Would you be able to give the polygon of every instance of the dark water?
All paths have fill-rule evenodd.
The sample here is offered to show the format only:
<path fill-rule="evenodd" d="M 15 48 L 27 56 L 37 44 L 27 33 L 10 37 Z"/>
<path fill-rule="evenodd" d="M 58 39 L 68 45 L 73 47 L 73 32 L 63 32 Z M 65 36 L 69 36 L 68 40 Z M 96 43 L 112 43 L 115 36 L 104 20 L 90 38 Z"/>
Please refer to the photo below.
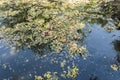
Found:
<path fill-rule="evenodd" d="M 86 36 L 86 41 L 87 49 L 89 50 L 90 56 L 91 57 L 88 57 L 86 61 L 82 62 L 83 64 L 82 69 L 85 69 L 85 71 L 81 72 L 80 77 L 81 80 L 92 80 L 92 79 L 89 78 L 90 76 L 94 78 L 93 80 L 114 80 L 120 80 L 120 73 L 119 69 L 118 71 L 113 71 L 115 70 L 111 69 L 110 65 L 115 64 L 119 64 L 117 60 L 117 56 L 119 55 L 120 56 L 119 54 L 120 50 L 120 31 L 115 31 L 111 33 L 106 32 L 103 28 L 100 27 L 102 26 L 96 25 L 92 25 L 94 26 L 88 25 L 89 27 L 92 31 L 88 36 L 87 38 Z M 118 42 L 115 41 L 117 40 Z"/>
<path fill-rule="evenodd" d="M 113 70 L 111 67 L 112 64 L 116 64 L 119 65 L 120 59 L 120 31 L 116 31 L 109 33 L 104 30 L 101 26 L 97 25 L 96 24 L 92 26 L 88 24 L 87 23 L 88 28 L 92 30 L 92 32 L 88 34 L 86 38 L 85 39 L 85 43 L 87 48 L 89 52 L 89 56 L 86 59 L 86 60 L 83 59 L 79 56 L 74 59 L 67 59 L 64 55 L 65 51 L 62 52 L 62 54 L 51 54 L 40 57 L 39 54 L 36 54 L 31 51 L 32 50 L 26 49 L 25 51 L 21 50 L 18 52 L 13 52 L 14 50 L 14 48 L 7 47 L 3 41 L 1 39 L 0 46 L 0 80 L 34 80 L 34 76 L 37 75 L 42 75 L 46 72 L 49 71 L 53 72 L 58 71 L 56 72 L 61 72 L 62 70 L 59 66 L 60 63 L 59 62 L 64 60 L 65 58 L 66 60 L 68 62 L 66 63 L 71 65 L 71 62 L 74 61 L 77 65 L 79 69 L 79 76 L 74 80 L 120 80 L 120 73 L 119 69 L 118 71 Z M 62 78 L 59 80 L 67 80 Z M 68 80 L 70 80 L 69 78 Z"/>

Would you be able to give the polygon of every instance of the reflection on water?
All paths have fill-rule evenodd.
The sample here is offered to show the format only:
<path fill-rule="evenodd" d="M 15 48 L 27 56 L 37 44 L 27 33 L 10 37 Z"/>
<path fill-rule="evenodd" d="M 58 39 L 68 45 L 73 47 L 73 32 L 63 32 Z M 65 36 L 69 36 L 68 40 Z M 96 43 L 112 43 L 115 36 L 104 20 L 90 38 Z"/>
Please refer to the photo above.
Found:
<path fill-rule="evenodd" d="M 114 47 L 116 51 L 120 52 L 120 40 L 116 40 L 112 43 L 114 43 Z"/>
<path fill-rule="evenodd" d="M 116 58 L 116 59 L 120 64 L 120 40 L 115 40 L 114 42 L 113 40 L 114 49 L 115 49 L 117 53 Z"/>
<path fill-rule="evenodd" d="M 39 75 L 43 77 L 45 73 L 49 71 L 52 72 L 57 72 L 57 76 L 62 80 L 70 80 L 69 78 L 65 78 L 61 77 L 62 72 L 63 73 L 69 73 L 69 75 L 74 74 L 70 72 L 68 72 L 71 67 L 73 67 L 74 63 L 79 69 L 79 72 L 78 77 L 74 80 L 120 80 L 119 73 L 120 75 L 120 71 L 113 71 L 116 69 L 111 69 L 110 64 L 111 66 L 114 62 L 114 57 L 117 56 L 116 60 L 120 63 L 120 41 L 116 40 L 120 32 L 116 31 L 112 32 L 112 28 L 107 27 L 107 31 L 109 31 L 109 33 L 105 31 L 101 26 L 106 26 L 108 26 L 105 24 L 109 23 L 107 19 L 106 21 L 103 16 L 99 13 L 95 13 L 96 15 L 99 14 L 99 16 L 97 17 L 91 15 L 91 16 L 87 16 L 84 19 L 88 21 L 90 23 L 95 25 L 91 25 L 89 24 L 87 25 L 90 30 L 88 30 L 89 33 L 87 37 L 85 38 L 86 46 L 90 54 L 87 58 L 86 60 L 82 59 L 79 55 L 76 56 L 68 54 L 69 52 L 65 50 L 66 51 L 63 50 L 58 54 L 44 54 L 50 52 L 46 50 L 50 49 L 49 48 L 46 43 L 49 43 L 49 39 L 54 41 L 54 40 L 58 38 L 58 40 L 61 39 L 59 44 L 56 40 L 55 44 L 54 42 L 55 46 L 50 47 L 55 49 L 58 44 L 58 51 L 62 49 L 60 48 L 59 50 L 59 46 L 61 47 L 62 43 L 67 42 L 66 37 L 63 36 L 64 31 L 59 34 L 54 33 L 55 34 L 57 34 L 54 36 L 53 35 L 53 32 L 56 31 L 54 25 L 47 28 L 48 31 L 43 31 L 45 30 L 38 32 L 37 28 L 35 28 L 35 31 L 31 31 L 34 29 L 31 27 L 29 31 L 27 27 L 25 31 L 25 26 L 33 26 L 35 24 L 28 24 L 30 25 L 23 24 L 22 28 L 18 24 L 19 28 L 15 27 L 16 31 L 12 32 L 13 30 L 11 29 L 12 34 L 10 36 L 10 41 L 12 38 L 14 43 L 14 41 L 19 44 L 15 44 L 19 47 L 7 47 L 3 42 L 3 45 L 1 41 L 0 46 L 0 80 L 33 80 L 36 75 L 39 76 Z M 77 46 L 76 42 L 73 42 L 74 39 L 79 41 L 82 38 L 78 38 L 79 36 L 81 37 L 79 33 L 77 37 L 76 35 L 75 38 L 70 38 L 72 41 L 69 45 L 71 44 L 70 50 L 74 50 L 79 51 L 76 46 Z M 11 24 L 12 25 L 16 24 L 16 21 L 21 14 L 16 17 L 15 22 L 15 23 L 11 23 L 14 22 L 14 18 L 12 22 L 11 21 L 11 17 L 8 17 L 8 20 Z M 114 20 L 117 16 L 119 21 L 118 13 L 114 14 L 116 15 L 111 15 L 111 16 Z M 68 38 L 69 38 L 69 34 L 76 32 L 77 31 L 71 32 L 69 31 L 74 29 L 70 29 L 67 34 Z M 16 49 L 20 47 L 25 49 L 18 52 Z M 43 36 L 49 36 L 49 35 L 53 36 L 47 39 L 42 39 L 44 38 Z M 18 19 L 18 23 L 24 22 L 23 18 L 19 21 Z M 27 49 L 21 46 L 26 46 L 30 47 Z M 29 13 L 29 8 L 28 10 L 25 10 L 25 15 L 28 11 Z M 44 21 L 42 24 L 46 25 L 46 20 L 44 24 Z M 114 48 L 112 47 L 113 45 L 110 43 L 114 43 Z M 67 18 L 70 24 L 71 19 L 70 21 L 68 18 L 68 16 Z M 0 23 L 2 21 L 1 17 L 0 19 Z M 5 32 L 4 28 L 2 32 Z M 58 36 L 58 35 L 63 35 L 59 37 Z M 113 65 L 112 67 L 116 66 L 117 65 Z M 41 35 L 38 35 L 42 33 L 42 37 Z M 70 35 L 72 37 L 75 35 Z M 30 44 L 32 46 L 27 46 Z M 7 33 L 10 30 L 8 29 Z M 0 37 L 1 40 L 3 38 L 1 37 Z M 34 53 L 38 53 L 39 54 L 34 54 Z M 48 22 L 50 18 L 48 18 Z M 43 44 L 41 43 L 43 40 Z M 89 18 L 93 16 L 92 17 L 94 18 Z M 27 16 L 25 16 L 25 17 L 29 17 Z M 100 24 L 102 25 L 100 26 L 101 25 L 97 25 Z M 60 38 L 63 37 L 63 39 Z M 23 10 L 22 13 L 24 12 Z M 93 23 L 98 23 L 96 24 Z M 85 24 L 80 24 L 83 25 Z"/>
<path fill-rule="evenodd" d="M 62 69 L 60 66 L 60 62 L 64 62 L 65 64 L 62 66 L 72 66 L 72 62 L 73 62 L 78 65 L 77 66 L 79 69 L 79 74 L 77 78 L 74 80 L 120 80 L 119 73 L 120 75 L 120 71 L 115 71 L 109 67 L 116 61 L 114 61 L 114 57 L 119 53 L 120 49 L 119 44 L 120 46 L 120 41 L 118 40 L 117 40 L 120 34 L 120 32 L 119 31 L 115 31 L 110 33 L 106 32 L 103 28 L 100 27 L 100 25 L 96 25 L 96 24 L 92 26 L 88 24 L 88 28 L 91 29 L 91 33 L 85 38 L 86 46 L 88 50 L 90 55 L 88 56 L 86 60 L 84 60 L 79 56 L 77 56 L 73 58 L 71 58 L 72 56 L 66 54 L 65 55 L 66 51 L 63 51 L 59 54 L 49 54 L 42 57 L 39 56 L 35 54 L 29 49 L 23 50 L 25 51 L 21 50 L 16 54 L 14 54 L 14 55 L 10 53 L 10 48 L 1 43 L 0 46 L 0 80 L 6 79 L 7 80 L 33 80 L 35 75 L 42 75 L 46 72 L 48 71 L 61 73 L 62 71 L 67 69 L 68 68 Z M 60 77 L 60 80 L 70 80 L 69 78 L 67 79 Z M 112 47 L 113 45 L 110 43 L 114 42 L 114 47 L 114 48 Z M 113 49 L 115 48 L 115 50 Z M 113 36 L 114 35 L 116 36 Z M 115 53 L 117 54 L 114 54 Z"/>

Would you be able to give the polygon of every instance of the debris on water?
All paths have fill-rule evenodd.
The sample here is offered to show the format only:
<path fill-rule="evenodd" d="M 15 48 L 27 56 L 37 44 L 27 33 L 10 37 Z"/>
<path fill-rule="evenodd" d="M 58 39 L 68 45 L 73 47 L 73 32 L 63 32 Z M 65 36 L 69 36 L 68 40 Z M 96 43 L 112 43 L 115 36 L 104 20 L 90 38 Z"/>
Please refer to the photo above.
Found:
<path fill-rule="evenodd" d="M 35 80 L 42 80 L 44 79 L 40 76 L 35 76 Z"/>
<path fill-rule="evenodd" d="M 68 66 L 68 70 L 67 71 L 63 71 L 63 74 L 62 72 L 61 77 L 66 78 L 73 78 L 73 79 L 77 77 L 79 73 L 79 70 L 77 66 L 73 65 L 72 67 Z"/>
<path fill-rule="evenodd" d="M 69 68 L 68 69 L 67 77 L 70 78 L 76 78 L 78 76 L 79 72 L 79 70 L 77 66 L 72 66 L 72 68 L 67 67 Z"/>
<path fill-rule="evenodd" d="M 49 71 L 45 73 L 44 74 L 43 76 L 39 76 L 35 75 L 35 79 L 33 80 L 59 80 L 57 74 L 59 73 L 57 72 L 51 72 Z"/>
<path fill-rule="evenodd" d="M 111 32 L 115 30 L 115 28 L 110 26 L 108 26 L 104 28 L 106 31 L 110 33 Z"/>
<path fill-rule="evenodd" d="M 88 32 L 91 33 L 92 31 L 93 30 L 89 29 Z"/>
<path fill-rule="evenodd" d="M 116 64 L 112 64 L 111 67 L 113 70 L 118 71 L 119 70 L 119 66 Z"/>

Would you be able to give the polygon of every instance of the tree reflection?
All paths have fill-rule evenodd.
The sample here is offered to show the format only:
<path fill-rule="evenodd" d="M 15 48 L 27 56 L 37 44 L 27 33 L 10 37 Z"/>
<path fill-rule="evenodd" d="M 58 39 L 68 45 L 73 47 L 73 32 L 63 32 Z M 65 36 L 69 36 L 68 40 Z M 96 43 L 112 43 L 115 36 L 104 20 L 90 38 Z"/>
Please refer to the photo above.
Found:
<path fill-rule="evenodd" d="M 112 18 L 113 22 L 115 25 L 116 26 L 117 26 L 118 31 L 120 28 L 120 14 L 119 16 L 120 12 L 120 5 L 119 7 L 120 1 L 118 0 L 114 0 L 112 1 L 111 1 L 107 3 L 105 3 L 101 6 L 102 8 L 101 7 L 102 15 L 103 13 L 105 17 L 106 17 L 110 16 Z M 106 16 L 106 15 L 107 15 L 108 16 Z"/>
<path fill-rule="evenodd" d="M 5 26 L 0 29 L 2 34 L 4 34 L 6 40 L 8 41 L 9 45 L 15 47 L 13 50 L 18 49 L 23 49 L 27 48 L 31 49 L 34 53 L 38 53 L 41 56 L 45 55 L 47 53 L 56 51 L 57 53 L 61 51 L 62 51 L 63 47 L 67 47 L 65 49 L 69 51 L 69 53 L 77 53 L 81 55 L 83 55 L 86 51 L 85 47 L 81 44 L 79 43 L 83 41 L 82 40 L 84 36 L 82 30 L 85 25 L 85 23 L 86 21 L 92 24 L 97 23 L 97 24 L 101 24 L 103 26 L 107 24 L 109 22 L 108 21 L 104 15 L 108 14 L 106 13 L 101 13 L 99 9 L 102 2 L 101 0 L 90 0 L 90 2 L 85 5 L 81 3 L 82 4 L 68 4 L 68 2 L 63 0 L 44 0 L 46 1 L 40 0 L 41 1 L 35 0 L 29 0 L 29 2 L 24 0 L 20 0 L 24 2 L 21 2 L 16 0 L 10 1 L 12 0 L 7 0 L 11 2 L 9 2 L 4 4 L 0 8 L 4 11 L 5 15 L 2 17 L 4 17 L 3 24 L 7 24 Z M 74 66 L 63 75 L 65 75 L 71 78 L 73 77 L 73 78 L 77 77 L 78 73 L 78 70 L 76 66 Z M 115 40 L 114 46 L 117 52 L 118 51 L 119 52 L 120 51 L 120 47 L 118 48 L 120 45 L 120 42 L 118 41 L 116 41 Z M 92 80 L 97 80 L 99 79 L 95 76 L 93 76 L 89 79 Z M 117 61 L 120 62 L 120 54 L 118 54 L 117 57 Z M 109 9 L 105 7 L 105 11 L 109 11 Z M 50 72 L 45 75 L 51 75 L 51 73 Z M 68 56 L 67 56 L 65 57 L 72 58 Z M 1 37 L 0 37 L 1 40 L 3 38 Z M 17 78 L 13 79 L 16 80 L 16 79 Z M 119 42 L 119 45 L 118 44 L 118 42 Z"/>
<path fill-rule="evenodd" d="M 17 48 L 18 49 L 25 48 L 25 47 L 29 48 L 35 52 L 39 53 L 43 53 L 45 50 L 49 50 L 50 49 L 57 52 L 60 52 L 64 46 L 65 44 L 70 53 L 76 53 L 81 54 L 84 52 L 85 48 L 82 47 L 84 46 L 79 45 L 79 42 L 77 42 L 83 38 L 83 34 L 81 31 L 79 34 L 78 30 L 82 30 L 85 25 L 84 20 L 83 20 L 86 15 L 89 16 L 89 13 L 93 11 L 96 6 L 96 4 L 97 2 L 102 3 L 98 1 L 100 0 L 94 1 L 96 2 L 92 1 L 88 3 L 91 8 L 90 10 L 88 6 L 81 3 L 71 4 L 66 1 L 60 0 L 52 0 L 54 1 L 49 0 L 43 1 L 44 0 L 36 1 L 38 0 L 32 1 L 34 0 L 26 1 L 15 1 L 7 0 L 9 1 L 5 3 L 0 6 L 0 8 L 3 12 L 4 13 L 2 17 L 4 18 L 3 23 L 7 25 L 4 25 L 0 30 L 0 32 L 5 35 L 5 37 L 9 44 Z M 85 10 L 87 11 L 83 11 L 83 9 Z M 94 15 L 91 16 L 94 17 Z M 99 14 L 98 17 L 100 17 Z"/>
<path fill-rule="evenodd" d="M 85 22 L 90 22 L 88 23 L 93 24 L 95 23 L 100 24 L 103 26 L 105 26 L 108 22 L 107 15 L 110 15 L 113 19 L 116 17 L 120 18 L 117 16 L 118 12 L 118 6 L 116 10 L 115 7 L 116 9 L 115 5 L 110 6 L 112 5 L 110 4 L 114 2 L 103 3 L 106 1 L 95 0 L 91 0 L 88 4 L 87 2 L 86 5 L 83 5 L 83 3 L 79 4 L 68 4 L 68 2 L 60 0 L 60 1 L 54 1 L 49 0 L 45 2 L 35 2 L 37 3 L 24 1 L 23 2 L 17 1 L 18 2 L 9 0 L 7 0 L 11 2 L 7 2 L 7 3 L 1 5 L 0 7 L 4 12 L 5 13 L 10 13 L 8 14 L 4 14 L 3 17 L 4 18 L 3 23 L 5 23 L 6 24 L 4 28 L 0 29 L 2 34 L 6 35 L 6 39 L 11 43 L 15 43 L 13 44 L 9 44 L 18 48 L 16 49 L 27 47 L 34 51 L 32 52 L 38 53 L 42 53 L 47 50 L 53 50 L 59 52 L 61 51 L 63 46 L 66 45 L 66 46 L 71 53 L 78 53 L 82 54 L 85 49 L 81 50 L 83 47 L 80 45 L 78 45 L 80 40 L 84 37 L 82 30 L 85 25 Z M 112 30 L 114 29 L 107 28 L 107 30 Z"/>
<path fill-rule="evenodd" d="M 114 49 L 115 49 L 117 53 L 116 58 L 117 62 L 119 62 L 120 64 L 120 40 L 115 40 L 114 42 L 113 40 Z"/>

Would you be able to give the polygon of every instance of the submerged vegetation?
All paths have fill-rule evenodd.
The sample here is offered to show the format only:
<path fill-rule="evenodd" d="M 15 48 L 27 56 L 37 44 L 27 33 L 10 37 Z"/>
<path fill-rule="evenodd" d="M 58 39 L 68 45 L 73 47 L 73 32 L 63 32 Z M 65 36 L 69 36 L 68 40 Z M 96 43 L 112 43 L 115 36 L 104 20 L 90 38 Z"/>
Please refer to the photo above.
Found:
<path fill-rule="evenodd" d="M 5 1 L 3 0 L 0 5 L 1 13 L 0 17 L 2 18 L 0 32 L 5 39 L 9 45 L 19 50 L 20 49 L 30 48 L 33 52 L 38 53 L 41 55 L 44 55 L 48 53 L 60 53 L 64 48 L 69 55 L 69 53 L 73 55 L 79 54 L 83 56 L 84 55 L 86 55 L 87 51 L 82 42 L 84 38 L 84 34 L 82 30 L 85 27 L 86 21 L 91 24 L 98 23 L 102 23 L 102 27 L 108 23 L 108 20 L 112 20 L 114 15 L 114 14 L 110 12 L 113 11 L 114 12 L 114 7 L 111 8 L 111 5 L 104 6 L 107 4 L 104 0 L 90 0 L 86 3 L 81 2 L 77 3 L 70 3 L 69 4 L 67 0 L 7 0 Z M 76 78 L 79 73 L 79 68 L 75 65 L 71 66 L 73 67 L 68 67 L 67 71 L 62 70 L 64 71 L 59 76 L 66 78 L 72 78 L 72 79 Z M 51 73 L 53 72 L 47 72 L 42 76 L 35 76 L 35 80 L 58 80 L 57 72 Z M 107 27 L 106 30 L 110 32 L 115 29 L 111 27 Z M 119 17 L 112 23 L 118 24 L 119 27 Z M 61 68 L 65 68 L 65 62 L 61 62 Z M 109 14 L 111 16 L 109 16 L 105 14 Z M 116 14 L 118 11 L 115 12 Z"/>
<path fill-rule="evenodd" d="M 77 41 L 82 39 L 83 37 L 81 30 L 85 25 L 82 21 L 81 23 L 81 17 L 78 15 L 82 15 L 77 8 L 78 6 L 78 4 L 74 5 L 67 3 L 67 1 L 61 1 L 63 0 L 58 1 L 44 0 L 46 1 L 38 0 L 40 1 L 32 0 L 26 1 L 22 0 L 24 1 L 11 1 L 6 3 L 2 5 L 1 9 L 5 11 L 2 13 L 7 15 L 3 15 L 4 19 L 3 24 L 1 25 L 6 24 L 2 27 L 1 31 L 2 33 L 8 35 L 4 37 L 7 37 L 8 41 L 12 41 L 9 43 L 14 43 L 10 45 L 16 46 L 18 48 L 22 48 L 27 47 L 32 49 L 36 48 L 40 48 L 38 52 L 44 51 L 45 49 L 49 49 L 55 51 L 55 52 L 59 52 L 61 51 L 63 46 L 66 46 L 69 51 L 69 48 L 71 52 L 76 53 L 76 52 L 82 54 L 80 49 L 78 48 L 82 47 L 78 45 Z"/>
<path fill-rule="evenodd" d="M 8 41 L 9 41 L 10 45 L 14 46 L 18 49 L 24 48 L 26 47 L 31 49 L 35 52 L 40 53 L 40 52 L 44 52 L 49 49 L 50 51 L 54 52 L 60 52 L 63 48 L 63 47 L 71 53 L 79 53 L 80 55 L 85 53 L 86 51 L 84 47 L 78 41 L 82 40 L 83 38 L 82 28 L 84 28 L 86 18 L 89 19 L 88 22 L 92 19 L 97 17 L 98 18 L 102 18 L 102 14 L 98 15 L 99 13 L 99 9 L 100 3 L 103 1 L 95 0 L 90 0 L 89 2 L 85 3 L 68 3 L 68 1 L 60 0 L 47 0 L 41 1 L 43 0 L 36 1 L 38 0 L 33 0 L 23 1 L 25 0 L 20 1 L 8 0 L 8 2 L 3 3 L 1 6 L 1 12 L 3 12 L 2 18 L 4 18 L 4 19 L 1 25 L 3 25 L 1 29 L 1 33 L 6 35 L 4 35 Z"/>
<path fill-rule="evenodd" d="M 63 47 L 71 53 L 76 53 L 80 54 L 80 55 L 85 53 L 86 51 L 85 49 L 80 42 L 83 39 L 84 35 L 82 31 L 82 30 L 85 26 L 85 21 L 86 21 L 92 24 L 97 23 L 103 24 L 101 25 L 106 25 L 107 22 L 110 17 L 105 16 L 105 14 L 109 14 L 112 18 L 112 14 L 109 12 L 112 12 L 116 9 L 110 5 L 104 6 L 104 5 L 108 4 L 104 1 L 98 0 L 89 0 L 88 2 L 70 3 L 68 1 L 60 0 L 43 0 L 45 1 L 39 0 L 25 0 L 27 1 L 21 0 L 22 1 L 18 0 L 19 1 L 13 0 L 8 0 L 6 1 L 2 1 L 2 4 L 0 4 L 1 14 L 1 18 L 3 18 L 3 20 L 1 24 L 2 28 L 0 30 L 2 35 L 3 33 L 4 35 L 4 37 L 8 40 L 9 44 L 15 47 L 17 48 L 15 49 L 21 49 L 26 47 L 31 49 L 36 53 L 42 53 L 46 51 L 46 49 L 51 52 L 55 52 L 59 53 L 63 48 Z M 109 31 L 114 30 L 113 28 L 106 29 Z M 117 12 L 116 10 L 115 14 Z"/>

